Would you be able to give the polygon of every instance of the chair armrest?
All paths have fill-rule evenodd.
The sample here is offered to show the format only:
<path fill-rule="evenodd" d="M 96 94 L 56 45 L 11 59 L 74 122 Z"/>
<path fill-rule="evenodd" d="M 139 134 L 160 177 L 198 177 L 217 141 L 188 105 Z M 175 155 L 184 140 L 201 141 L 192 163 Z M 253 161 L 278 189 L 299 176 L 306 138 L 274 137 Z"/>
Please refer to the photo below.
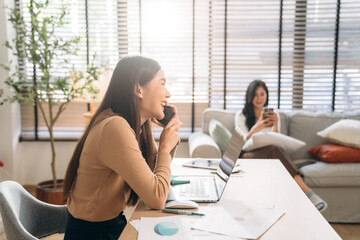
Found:
<path fill-rule="evenodd" d="M 193 158 L 221 158 L 221 152 L 218 146 L 215 142 L 209 135 L 202 132 L 195 132 L 190 135 L 188 140 L 190 157 Z"/>

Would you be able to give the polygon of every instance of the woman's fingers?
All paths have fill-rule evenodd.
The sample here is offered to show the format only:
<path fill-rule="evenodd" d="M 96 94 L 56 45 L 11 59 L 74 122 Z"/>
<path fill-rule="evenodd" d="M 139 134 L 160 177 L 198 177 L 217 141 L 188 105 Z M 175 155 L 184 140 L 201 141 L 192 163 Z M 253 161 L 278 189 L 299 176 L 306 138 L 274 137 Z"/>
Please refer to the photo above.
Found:
<path fill-rule="evenodd" d="M 170 121 L 168 122 L 167 126 L 168 126 L 172 124 L 174 118 L 177 119 L 178 119 L 177 111 L 176 107 L 172 105 L 170 106 L 168 103 L 167 101 L 165 104 L 167 106 L 169 106 L 173 109 L 174 115 Z M 151 121 L 157 125 L 164 128 L 167 127 L 165 126 L 159 122 L 156 118 L 151 118 Z"/>
<path fill-rule="evenodd" d="M 176 107 L 175 106 L 171 106 L 173 109 L 174 113 L 175 113 L 173 117 L 169 122 L 164 128 L 161 134 L 160 138 L 159 149 L 168 151 L 170 148 L 170 150 L 180 143 L 180 138 L 178 132 L 180 128 L 183 123 L 179 120 Z"/>
<path fill-rule="evenodd" d="M 174 114 L 173 118 L 170 120 L 166 127 L 166 128 L 171 127 L 175 130 L 178 131 L 182 124 L 183 124 L 179 119 L 177 112 L 177 110 L 175 106 L 170 106 L 173 108 Z"/>
<path fill-rule="evenodd" d="M 177 131 L 172 127 L 168 127 L 164 128 L 160 136 L 159 147 L 159 151 L 163 151 L 170 152 L 178 143 L 179 145 L 180 138 Z"/>
<path fill-rule="evenodd" d="M 263 120 L 264 112 L 263 110 L 261 113 L 258 121 L 259 121 Z"/>
<path fill-rule="evenodd" d="M 179 130 L 183 123 L 178 120 L 177 118 L 173 118 L 168 124 L 165 128 L 171 128 L 175 130 L 175 131 L 179 131 Z"/>
<path fill-rule="evenodd" d="M 165 127 L 155 118 L 151 118 L 151 121 L 157 125 L 161 127 Z"/>

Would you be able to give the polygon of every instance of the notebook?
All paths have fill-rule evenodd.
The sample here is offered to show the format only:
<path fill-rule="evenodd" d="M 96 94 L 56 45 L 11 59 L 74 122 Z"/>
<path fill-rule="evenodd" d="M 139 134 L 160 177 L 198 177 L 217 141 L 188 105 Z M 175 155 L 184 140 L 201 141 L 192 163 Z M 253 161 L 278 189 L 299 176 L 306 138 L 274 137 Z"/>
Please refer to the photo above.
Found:
<path fill-rule="evenodd" d="M 238 127 L 236 128 L 233 133 L 231 137 L 226 150 L 220 162 L 215 175 L 212 177 L 205 177 L 199 176 L 186 178 L 190 180 L 190 184 L 185 184 L 173 186 L 173 190 L 175 195 L 180 200 L 191 200 L 197 202 L 215 202 L 219 201 L 224 191 L 226 185 L 235 166 L 235 165 L 245 141 L 245 136 Z"/>

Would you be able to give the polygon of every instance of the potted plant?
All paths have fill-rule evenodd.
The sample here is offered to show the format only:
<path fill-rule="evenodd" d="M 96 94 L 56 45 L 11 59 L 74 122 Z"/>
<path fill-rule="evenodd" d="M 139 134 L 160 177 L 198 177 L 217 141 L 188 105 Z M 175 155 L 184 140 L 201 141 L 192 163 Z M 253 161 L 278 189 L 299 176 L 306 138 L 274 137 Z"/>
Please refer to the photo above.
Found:
<path fill-rule="evenodd" d="M 64 6 L 54 15 L 46 12 L 49 5 L 49 1 L 43 1 L 31 0 L 27 7 L 30 15 L 30 21 L 26 22 L 20 12 L 15 9 L 10 9 L 9 19 L 17 33 L 16 37 L 10 42 L 8 40 L 5 44 L 18 58 L 30 64 L 36 68 L 38 77 L 31 79 L 26 78 L 25 72 L 20 70 L 17 65 L 13 70 L 11 61 L 8 65 L 1 64 L 2 67 L 9 71 L 9 76 L 4 83 L 12 90 L 12 94 L 4 98 L 1 104 L 5 102 L 13 102 L 26 103 L 33 106 L 36 104 L 46 125 L 48 131 L 52 155 L 51 163 L 52 179 L 49 192 L 60 192 L 55 189 L 61 189 L 58 183 L 55 166 L 56 158 L 56 154 L 54 142 L 54 126 L 59 117 L 73 99 L 81 97 L 85 95 L 96 97 L 99 91 L 93 84 L 98 78 L 101 70 L 92 63 L 83 71 L 76 71 L 74 67 L 70 69 L 66 60 L 63 62 L 64 68 L 68 70 L 68 74 L 60 76 L 54 75 L 51 70 L 58 56 L 76 55 L 76 47 L 80 39 L 79 37 L 75 37 L 69 40 L 65 40 L 55 34 L 57 30 L 66 24 L 65 20 L 67 13 Z M 62 190 L 59 194 L 61 202 L 52 202 L 60 204 L 63 203 Z M 49 109 L 47 114 L 45 110 L 46 106 Z"/>

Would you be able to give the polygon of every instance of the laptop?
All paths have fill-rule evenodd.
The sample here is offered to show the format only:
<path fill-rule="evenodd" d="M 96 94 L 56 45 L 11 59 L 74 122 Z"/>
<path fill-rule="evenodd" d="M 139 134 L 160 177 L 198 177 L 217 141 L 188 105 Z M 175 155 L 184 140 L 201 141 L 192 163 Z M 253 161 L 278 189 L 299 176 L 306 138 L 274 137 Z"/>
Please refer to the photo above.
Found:
<path fill-rule="evenodd" d="M 191 200 L 197 202 L 215 202 L 219 201 L 224 191 L 226 185 L 235 166 L 235 165 L 245 141 L 245 136 L 238 127 L 233 132 L 227 147 L 221 160 L 214 176 L 213 177 L 205 176 L 188 177 L 191 183 L 178 185 L 173 186 L 173 190 L 177 200 Z"/>

